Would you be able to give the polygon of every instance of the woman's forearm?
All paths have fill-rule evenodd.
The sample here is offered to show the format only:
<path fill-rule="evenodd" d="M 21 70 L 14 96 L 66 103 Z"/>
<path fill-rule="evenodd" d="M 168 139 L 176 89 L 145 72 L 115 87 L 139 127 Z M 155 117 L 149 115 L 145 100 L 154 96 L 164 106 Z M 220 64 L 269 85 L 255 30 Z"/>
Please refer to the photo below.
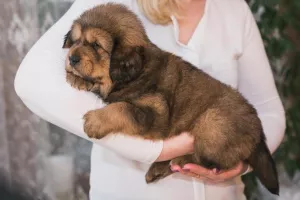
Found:
<path fill-rule="evenodd" d="M 181 135 L 168 139 L 163 142 L 163 147 L 161 152 L 159 156 L 156 160 L 156 162 L 164 161 L 173 159 L 173 158 L 185 155 L 193 152 L 194 145 L 194 137 L 187 133 L 182 133 Z"/>

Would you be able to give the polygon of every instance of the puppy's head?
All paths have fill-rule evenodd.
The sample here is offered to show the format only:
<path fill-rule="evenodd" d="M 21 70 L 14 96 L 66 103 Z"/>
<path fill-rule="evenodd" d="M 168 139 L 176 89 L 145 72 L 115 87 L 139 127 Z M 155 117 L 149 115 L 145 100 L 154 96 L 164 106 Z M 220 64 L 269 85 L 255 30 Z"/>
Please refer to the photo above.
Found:
<path fill-rule="evenodd" d="M 136 16 L 124 6 L 117 4 L 110 4 L 101 5 L 94 8 L 83 13 L 73 24 L 70 31 L 66 34 L 63 46 L 63 48 L 70 48 L 66 61 L 66 71 L 70 72 L 88 81 L 100 84 L 100 92 L 101 96 L 107 96 L 114 86 L 126 83 L 131 81 L 138 77 L 142 72 L 143 68 L 143 50 L 149 41 L 142 25 Z"/>

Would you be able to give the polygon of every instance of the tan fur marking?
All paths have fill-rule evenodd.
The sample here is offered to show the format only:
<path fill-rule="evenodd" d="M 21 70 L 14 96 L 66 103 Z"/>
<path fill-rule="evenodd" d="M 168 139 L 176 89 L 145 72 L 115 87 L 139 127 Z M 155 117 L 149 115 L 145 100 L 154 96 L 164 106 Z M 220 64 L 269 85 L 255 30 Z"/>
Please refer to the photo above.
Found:
<path fill-rule="evenodd" d="M 91 43 L 97 42 L 100 45 L 107 51 L 111 51 L 112 47 L 112 39 L 110 35 L 105 31 L 100 29 L 94 28 L 89 28 L 85 33 L 85 37 L 88 42 Z M 101 48 L 100 49 L 101 51 Z"/>
<path fill-rule="evenodd" d="M 164 102 L 163 97 L 162 97 L 159 95 L 153 96 L 155 95 L 145 95 L 147 96 L 143 96 L 136 100 L 135 102 L 137 105 L 148 106 L 154 109 L 158 114 L 162 114 L 166 112 L 167 111 L 166 104 Z"/>
<path fill-rule="evenodd" d="M 68 72 L 67 71 L 66 78 L 67 82 L 73 87 L 79 90 L 90 91 L 93 89 L 94 85 L 93 83 L 89 82 L 88 82 L 77 76 L 72 73 Z"/>
<path fill-rule="evenodd" d="M 112 82 L 110 78 L 109 77 L 105 77 L 101 79 L 102 84 L 100 86 L 100 90 L 101 96 L 105 98 L 108 95 L 112 88 Z"/>
<path fill-rule="evenodd" d="M 80 39 L 81 37 L 82 32 L 81 27 L 81 25 L 76 23 L 73 25 L 72 32 L 72 37 L 73 41 L 76 41 Z"/>

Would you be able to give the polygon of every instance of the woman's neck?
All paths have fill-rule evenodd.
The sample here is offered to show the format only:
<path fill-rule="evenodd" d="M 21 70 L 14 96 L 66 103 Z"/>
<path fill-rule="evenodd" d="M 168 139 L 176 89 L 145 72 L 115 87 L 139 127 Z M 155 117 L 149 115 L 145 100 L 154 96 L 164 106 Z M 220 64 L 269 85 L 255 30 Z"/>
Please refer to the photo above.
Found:
<path fill-rule="evenodd" d="M 187 44 L 193 35 L 194 32 L 197 26 L 201 20 L 203 16 L 204 13 L 206 0 L 184 0 L 187 2 L 182 3 L 182 8 L 180 11 L 179 15 L 182 16 L 177 19 L 179 26 L 179 41 L 184 44 Z"/>

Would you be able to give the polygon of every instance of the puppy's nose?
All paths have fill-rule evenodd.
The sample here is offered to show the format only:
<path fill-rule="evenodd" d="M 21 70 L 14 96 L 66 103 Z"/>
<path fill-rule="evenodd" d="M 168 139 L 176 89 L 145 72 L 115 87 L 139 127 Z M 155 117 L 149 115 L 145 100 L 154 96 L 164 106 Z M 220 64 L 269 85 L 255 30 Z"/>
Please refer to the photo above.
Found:
<path fill-rule="evenodd" d="M 80 57 L 72 55 L 72 56 L 69 57 L 70 64 L 73 68 L 80 60 Z"/>

